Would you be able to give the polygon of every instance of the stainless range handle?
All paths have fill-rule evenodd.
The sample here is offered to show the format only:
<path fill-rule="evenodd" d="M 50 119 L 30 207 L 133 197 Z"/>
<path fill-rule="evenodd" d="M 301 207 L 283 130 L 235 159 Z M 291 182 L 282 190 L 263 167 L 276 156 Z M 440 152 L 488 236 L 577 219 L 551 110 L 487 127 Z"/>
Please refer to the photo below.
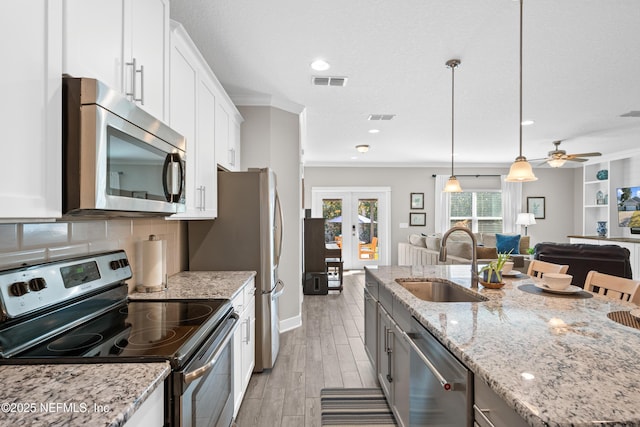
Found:
<path fill-rule="evenodd" d="M 408 334 L 401 330 L 398 331 L 404 336 L 411 347 L 416 353 L 440 383 L 445 391 L 451 391 L 455 389 L 456 383 L 451 382 L 446 379 L 438 370 L 429 359 L 415 343 L 412 336 L 414 334 Z"/>
<path fill-rule="evenodd" d="M 238 315 L 233 312 L 226 322 L 232 322 L 232 325 L 226 334 L 222 342 L 215 351 L 209 360 L 202 366 L 192 371 L 185 374 L 184 379 L 185 384 L 189 384 L 195 380 L 205 375 L 209 371 L 211 370 L 232 338 L 237 327 Z"/>

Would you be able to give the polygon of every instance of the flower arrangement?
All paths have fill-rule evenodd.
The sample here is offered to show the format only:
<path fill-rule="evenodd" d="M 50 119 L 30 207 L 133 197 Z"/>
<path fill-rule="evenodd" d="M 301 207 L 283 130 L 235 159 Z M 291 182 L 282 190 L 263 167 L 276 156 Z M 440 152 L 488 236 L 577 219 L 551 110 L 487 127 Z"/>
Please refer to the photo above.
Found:
<path fill-rule="evenodd" d="M 505 263 L 509 258 L 512 251 L 507 252 L 509 253 L 498 253 L 497 259 L 491 261 L 480 270 L 481 273 L 484 273 L 484 282 L 493 283 L 502 283 L 502 269 Z"/>

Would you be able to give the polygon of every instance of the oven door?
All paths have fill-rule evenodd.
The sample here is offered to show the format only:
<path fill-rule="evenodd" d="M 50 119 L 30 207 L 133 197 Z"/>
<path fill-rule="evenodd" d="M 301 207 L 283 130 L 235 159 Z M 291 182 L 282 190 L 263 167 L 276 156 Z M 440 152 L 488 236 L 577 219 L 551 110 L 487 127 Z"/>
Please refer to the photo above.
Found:
<path fill-rule="evenodd" d="M 232 338 L 237 326 L 238 316 L 233 312 L 207 341 L 185 367 L 174 372 L 173 376 L 172 417 L 173 421 L 171 425 L 183 427 L 230 427 L 233 416 L 233 351 Z"/>

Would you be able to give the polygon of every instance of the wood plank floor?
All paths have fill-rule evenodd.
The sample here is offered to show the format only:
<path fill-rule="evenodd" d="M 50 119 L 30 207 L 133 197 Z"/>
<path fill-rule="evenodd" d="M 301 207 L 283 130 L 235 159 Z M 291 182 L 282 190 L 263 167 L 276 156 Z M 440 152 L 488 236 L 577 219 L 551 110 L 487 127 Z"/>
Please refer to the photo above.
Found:
<path fill-rule="evenodd" d="M 320 392 L 322 388 L 331 387 L 357 388 L 378 386 L 373 369 L 364 351 L 364 302 L 363 298 L 364 274 L 361 270 L 344 273 L 344 289 L 342 293 L 332 292 L 327 295 L 305 295 L 302 307 L 302 327 L 281 334 L 281 347 L 275 367 L 271 370 L 253 374 L 235 423 L 236 427 L 285 427 L 320 427 Z"/>

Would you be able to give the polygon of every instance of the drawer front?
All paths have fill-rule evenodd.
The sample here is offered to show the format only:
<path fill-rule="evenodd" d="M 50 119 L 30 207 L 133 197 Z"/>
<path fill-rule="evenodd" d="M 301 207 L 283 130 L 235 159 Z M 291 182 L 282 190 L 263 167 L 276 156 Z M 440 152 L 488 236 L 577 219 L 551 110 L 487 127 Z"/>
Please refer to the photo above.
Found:
<path fill-rule="evenodd" d="M 474 382 L 475 394 L 474 414 L 476 423 L 483 427 L 524 427 L 528 426 L 524 419 L 517 414 L 514 409 L 510 407 L 483 381 L 476 377 Z"/>

